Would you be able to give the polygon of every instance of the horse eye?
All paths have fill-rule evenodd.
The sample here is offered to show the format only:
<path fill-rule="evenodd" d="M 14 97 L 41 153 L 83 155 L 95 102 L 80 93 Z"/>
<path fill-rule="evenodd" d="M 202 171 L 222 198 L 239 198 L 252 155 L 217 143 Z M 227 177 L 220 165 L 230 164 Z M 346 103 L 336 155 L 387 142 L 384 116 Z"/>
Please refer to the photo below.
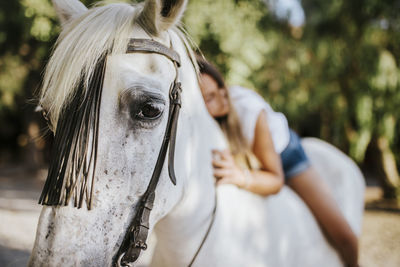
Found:
<path fill-rule="evenodd" d="M 162 113 L 162 109 L 158 106 L 157 105 L 150 102 L 147 102 L 145 103 L 139 107 L 135 115 L 136 118 L 142 120 L 154 120 L 160 117 Z"/>

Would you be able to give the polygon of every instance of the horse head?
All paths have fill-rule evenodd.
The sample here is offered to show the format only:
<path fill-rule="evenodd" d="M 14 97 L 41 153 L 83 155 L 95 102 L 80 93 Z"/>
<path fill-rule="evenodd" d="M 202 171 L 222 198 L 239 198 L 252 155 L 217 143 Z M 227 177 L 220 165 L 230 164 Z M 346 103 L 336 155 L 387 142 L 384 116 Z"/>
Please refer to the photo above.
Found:
<path fill-rule="evenodd" d="M 79 0 L 52 0 L 62 25 L 62 30 L 46 69 L 40 97 L 40 102 L 47 114 L 55 135 L 54 147 L 48 177 L 40 199 L 44 205 L 39 222 L 35 244 L 29 266 L 66 266 L 114 266 L 122 259 L 126 264 L 138 258 L 140 250 L 131 246 L 144 248 L 147 234 L 153 230 L 154 225 L 171 212 L 185 196 L 187 178 L 193 175 L 193 167 L 200 158 L 209 166 L 200 172 L 211 178 L 211 149 L 203 149 L 194 156 L 197 149 L 211 146 L 195 136 L 213 139 L 211 132 L 218 132 L 218 128 L 208 115 L 198 89 L 196 72 L 187 41 L 177 26 L 186 6 L 186 0 L 171 1 L 151 0 L 138 4 L 117 4 L 101 5 L 88 9 Z M 174 137 L 177 131 L 176 157 L 174 162 Z M 165 165 L 164 160 L 169 162 L 170 175 Z M 181 107 L 179 123 L 177 113 Z M 140 232 L 132 239 L 133 232 Z"/>

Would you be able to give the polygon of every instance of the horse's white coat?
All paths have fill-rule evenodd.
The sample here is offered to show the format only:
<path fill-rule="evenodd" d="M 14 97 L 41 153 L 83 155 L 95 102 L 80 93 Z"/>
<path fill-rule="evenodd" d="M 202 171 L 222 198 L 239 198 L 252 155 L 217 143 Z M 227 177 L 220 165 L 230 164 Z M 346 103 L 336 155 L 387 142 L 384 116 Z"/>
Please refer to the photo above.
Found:
<path fill-rule="evenodd" d="M 175 76 L 175 71 L 171 62 L 162 55 L 137 53 L 112 55 L 108 57 L 101 107 L 99 147 L 93 207 L 91 211 L 70 207 L 44 207 L 40 218 L 35 244 L 29 266 L 110 266 L 134 213 L 140 195 L 145 191 L 155 164 L 167 120 L 168 100 L 168 90 Z M 210 222 L 215 190 L 211 166 L 211 149 L 225 148 L 225 142 L 218 126 L 208 114 L 197 85 L 196 74 L 181 39 L 175 31 L 170 30 L 155 38 L 166 45 L 173 44 L 173 48 L 181 55 L 180 79 L 183 85 L 183 104 L 179 120 L 175 162 L 178 184 L 174 187 L 169 180 L 167 171 L 164 167 L 156 193 L 156 199 L 150 222 L 157 237 L 157 243 L 153 251 L 152 266 L 187 266 L 198 247 Z M 311 213 L 297 195 L 286 187 L 277 195 L 263 198 L 228 185 L 218 187 L 218 207 L 215 221 L 209 237 L 195 262 L 195 266 L 341 266 L 340 261 L 335 251 L 329 246 Z M 339 204 L 354 230 L 359 234 L 362 212 L 362 196 L 364 187 L 361 174 L 351 160 L 326 143 L 316 140 L 306 140 L 304 144 L 308 153 L 317 168 L 332 187 Z M 128 90 L 137 87 L 146 91 L 158 92 L 165 100 L 164 114 L 158 122 L 150 125 L 130 125 L 126 113 L 119 111 L 120 97 Z M 129 37 L 148 38 L 147 34 L 137 25 Z"/>
<path fill-rule="evenodd" d="M 195 262 L 194 266 L 312 266 L 341 266 L 342 264 L 336 252 L 327 242 L 311 212 L 296 194 L 288 187 L 284 187 L 279 194 L 265 198 L 247 192 L 230 185 L 225 185 L 218 188 L 218 209 L 215 223 L 206 243 Z M 308 138 L 303 140 L 304 146 L 313 163 L 317 170 L 333 190 L 335 198 L 355 233 L 360 234 L 362 217 L 364 184 L 363 177 L 358 168 L 347 156 L 332 146 L 320 140 Z M 153 266 L 186 266 L 201 241 L 209 221 L 212 207 L 197 206 L 190 210 L 183 211 L 180 219 L 174 217 L 180 205 L 156 226 L 158 242 L 154 253 Z M 212 191 L 212 186 L 204 185 L 202 190 L 194 186 L 192 193 L 196 195 L 196 191 Z M 206 200 L 203 195 L 197 201 Z M 212 198 L 212 193 L 208 193 L 208 198 Z M 193 224 L 193 229 L 185 230 Z M 187 240 L 194 240 L 195 246 L 192 241 L 188 244 Z M 200 208 L 205 214 L 199 214 Z M 196 197 L 193 197 L 192 202 L 196 202 Z"/>

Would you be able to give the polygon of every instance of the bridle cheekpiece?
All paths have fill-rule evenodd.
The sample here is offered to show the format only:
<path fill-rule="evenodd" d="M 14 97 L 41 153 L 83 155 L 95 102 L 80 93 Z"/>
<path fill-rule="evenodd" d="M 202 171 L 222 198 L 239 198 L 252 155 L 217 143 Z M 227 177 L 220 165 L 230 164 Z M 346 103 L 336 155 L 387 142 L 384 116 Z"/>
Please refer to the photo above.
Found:
<path fill-rule="evenodd" d="M 174 158 L 177 124 L 181 102 L 181 84 L 178 80 L 179 74 L 178 69 L 181 64 L 179 54 L 173 50 L 156 41 L 149 39 L 130 39 L 126 53 L 155 53 L 165 56 L 173 62 L 175 68 L 176 74 L 174 81 L 171 85 L 169 92 L 169 109 L 167 125 L 158 157 L 148 186 L 145 193 L 141 197 L 136 213 L 127 231 L 116 256 L 117 264 L 121 266 L 128 266 L 128 264 L 137 260 L 140 254 L 141 250 L 146 250 L 147 246 L 146 242 L 148 235 L 150 214 L 154 204 L 155 196 L 155 192 L 161 173 L 164 163 L 167 151 L 169 151 L 168 162 L 169 177 L 174 185 L 176 185 L 176 179 L 174 167 Z"/>

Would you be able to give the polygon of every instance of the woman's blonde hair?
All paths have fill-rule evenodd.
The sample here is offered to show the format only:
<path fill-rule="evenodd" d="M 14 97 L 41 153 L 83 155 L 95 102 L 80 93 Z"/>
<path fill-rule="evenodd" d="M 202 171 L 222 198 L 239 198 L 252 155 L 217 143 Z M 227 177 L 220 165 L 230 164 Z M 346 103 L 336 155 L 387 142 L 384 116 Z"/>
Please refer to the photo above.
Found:
<path fill-rule="evenodd" d="M 252 159 L 254 158 L 250 145 L 245 138 L 243 134 L 238 116 L 230 98 L 229 92 L 226 86 L 223 78 L 221 74 L 216 67 L 207 61 L 203 57 L 197 57 L 197 61 L 199 68 L 200 73 L 209 75 L 210 77 L 214 79 L 220 89 L 225 89 L 228 97 L 229 107 L 229 111 L 227 115 L 221 117 L 215 118 L 219 124 L 223 132 L 228 140 L 229 146 L 231 152 L 234 157 L 236 164 L 243 168 L 250 168 L 254 167 L 252 163 Z"/>

